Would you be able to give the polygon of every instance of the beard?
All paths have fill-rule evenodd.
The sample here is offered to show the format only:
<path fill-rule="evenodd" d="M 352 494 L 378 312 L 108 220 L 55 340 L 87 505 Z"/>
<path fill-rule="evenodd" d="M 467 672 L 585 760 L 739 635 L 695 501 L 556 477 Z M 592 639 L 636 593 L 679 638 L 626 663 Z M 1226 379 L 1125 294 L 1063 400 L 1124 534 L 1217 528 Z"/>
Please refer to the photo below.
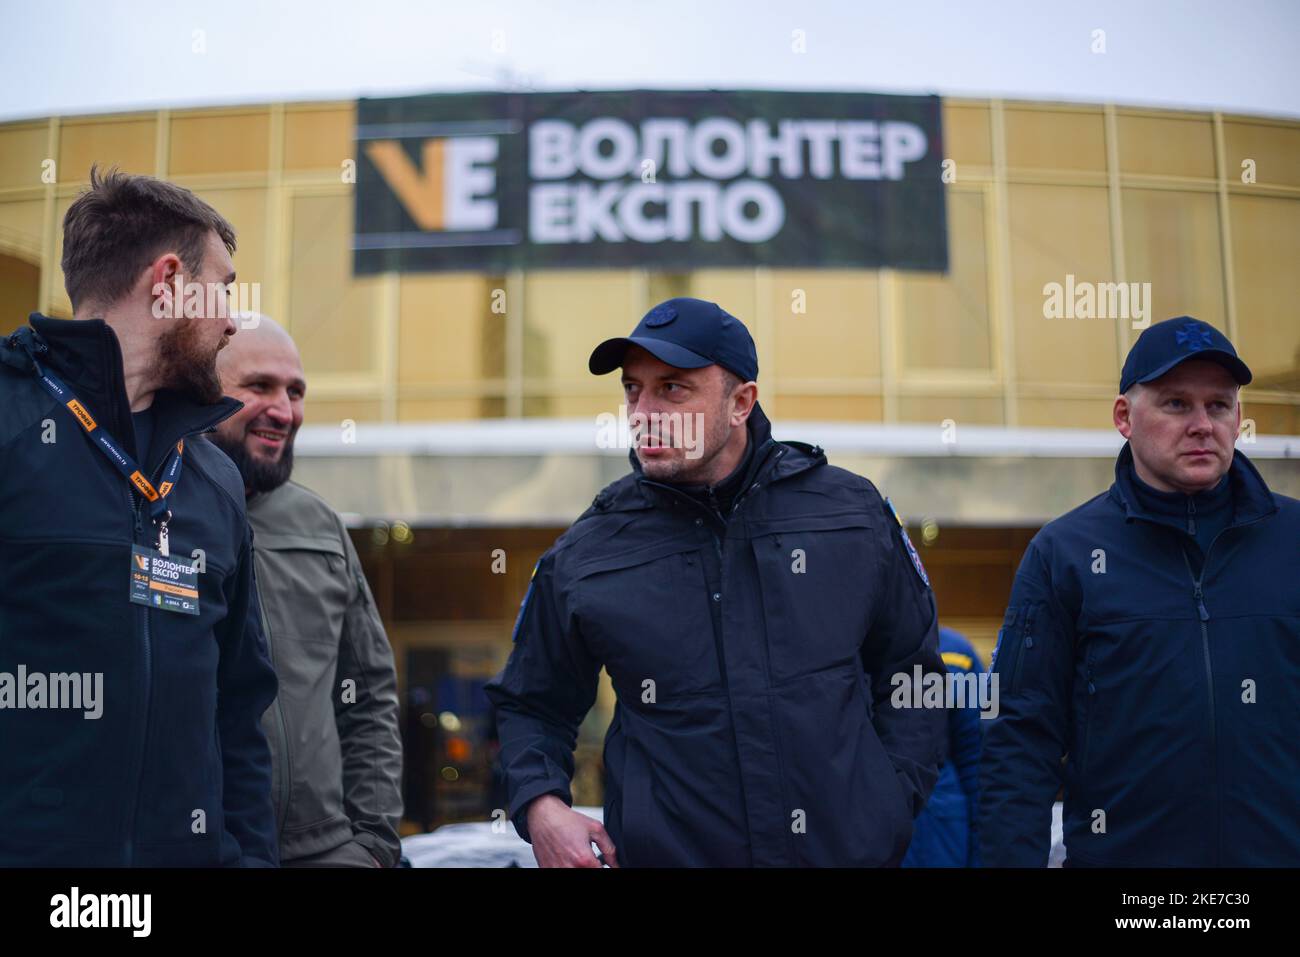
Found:
<path fill-rule="evenodd" d="M 269 492 L 279 487 L 289 480 L 293 467 L 293 434 L 288 438 L 278 460 L 268 461 L 250 454 L 243 439 L 231 442 L 219 429 L 206 437 L 226 454 L 238 468 L 248 494 Z"/>
<path fill-rule="evenodd" d="M 219 401 L 224 394 L 216 365 L 218 347 L 209 352 L 199 336 L 200 322 L 209 321 L 196 318 L 178 320 L 162 334 L 158 341 L 159 380 L 163 387 L 175 390 L 203 405 L 210 405 Z"/>
<path fill-rule="evenodd" d="M 707 484 L 707 477 L 716 458 L 722 451 L 730 436 L 730 428 L 727 423 L 727 408 L 725 403 L 714 416 L 705 416 L 703 433 L 695 437 L 701 453 L 698 457 L 688 458 L 683 436 L 672 435 L 665 444 L 675 443 L 679 446 L 670 457 L 646 459 L 638 454 L 643 474 L 654 481 L 681 484 Z"/>

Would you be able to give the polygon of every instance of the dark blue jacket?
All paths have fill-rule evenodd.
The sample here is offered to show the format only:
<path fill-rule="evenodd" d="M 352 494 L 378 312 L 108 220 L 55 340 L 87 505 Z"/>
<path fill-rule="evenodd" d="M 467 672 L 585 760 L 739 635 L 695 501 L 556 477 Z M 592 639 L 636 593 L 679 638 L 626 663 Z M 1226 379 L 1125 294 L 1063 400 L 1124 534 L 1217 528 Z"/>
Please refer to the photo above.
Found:
<path fill-rule="evenodd" d="M 0 866 L 157 866 L 270 865 L 277 862 L 268 749 L 259 720 L 276 694 L 276 681 L 258 622 L 242 481 L 232 462 L 201 435 L 241 407 L 233 399 L 202 407 L 174 392 L 156 393 L 151 451 L 137 454 L 116 336 L 103 320 L 58 321 L 34 314 L 30 324 L 50 351 L 40 361 L 57 374 L 124 449 L 153 474 L 176 441 L 185 438 L 182 472 L 169 498 L 171 555 L 188 557 L 203 549 L 198 617 L 129 603 L 131 544 L 152 545 L 152 525 L 139 497 L 65 409 L 40 386 L 14 336 L 0 345 L 0 673 L 103 673 L 103 716 L 87 721 L 81 711 L 0 709 Z"/>
<path fill-rule="evenodd" d="M 1048 857 L 1051 809 L 1058 787 L 1064 786 L 1064 840 L 1069 865 L 1154 866 L 1300 866 L 1300 504 L 1271 492 L 1247 457 L 1237 450 L 1229 473 L 1234 507 L 1231 523 L 1209 545 L 1198 577 L 1192 511 L 1183 520 L 1142 510 L 1134 491 L 1132 453 L 1126 444 L 1117 460 L 1115 482 L 1109 491 L 1044 527 L 1031 542 L 1015 580 L 995 659 L 1000 688 L 1000 715 L 986 728 L 982 765 L 982 855 L 985 866 L 1044 866 Z"/>
<path fill-rule="evenodd" d="M 979 763 L 982 731 L 978 701 L 966 697 L 964 706 L 949 708 L 948 752 L 935 786 L 924 808 L 914 822 L 913 838 L 903 862 L 906 867 L 979 867 L 977 832 Z M 981 675 L 985 668 L 974 646 L 961 634 L 940 625 L 939 639 L 942 658 L 949 673 L 960 675 Z"/>
<path fill-rule="evenodd" d="M 509 662 L 486 688 L 497 712 L 513 822 L 527 839 L 527 802 L 543 794 L 557 794 L 569 803 L 577 728 L 595 700 L 600 666 L 608 670 L 618 701 L 605 741 L 605 822 L 622 864 L 633 866 L 897 865 L 908 847 L 912 821 L 933 786 L 945 745 L 946 715 L 941 709 L 891 708 L 891 677 L 897 673 L 941 674 L 933 596 L 909 558 L 897 525 L 870 481 L 828 464 L 819 447 L 771 440 L 769 422 L 757 407 L 748 424 L 756 452 L 729 514 L 725 517 L 679 489 L 646 479 L 632 451 L 633 473 L 610 485 L 541 558 L 524 601 Z"/>

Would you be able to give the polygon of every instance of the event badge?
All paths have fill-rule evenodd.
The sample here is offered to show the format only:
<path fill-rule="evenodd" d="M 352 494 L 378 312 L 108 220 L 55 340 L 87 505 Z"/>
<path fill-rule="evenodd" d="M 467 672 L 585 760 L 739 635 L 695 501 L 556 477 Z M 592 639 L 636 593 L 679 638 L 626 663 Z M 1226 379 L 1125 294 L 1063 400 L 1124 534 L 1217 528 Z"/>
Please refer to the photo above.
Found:
<path fill-rule="evenodd" d="M 133 544 L 131 560 L 130 601 L 165 611 L 194 615 L 199 615 L 197 571 L 189 561 L 177 560 L 161 554 L 158 550 Z"/>

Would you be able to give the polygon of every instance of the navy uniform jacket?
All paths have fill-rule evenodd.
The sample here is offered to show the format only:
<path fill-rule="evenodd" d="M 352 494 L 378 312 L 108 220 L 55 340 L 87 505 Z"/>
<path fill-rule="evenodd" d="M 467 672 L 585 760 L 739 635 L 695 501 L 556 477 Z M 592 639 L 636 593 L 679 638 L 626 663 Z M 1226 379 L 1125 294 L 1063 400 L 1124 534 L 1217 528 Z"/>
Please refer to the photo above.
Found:
<path fill-rule="evenodd" d="M 1209 545 L 1199 577 L 1193 572 L 1195 543 L 1186 523 L 1142 510 L 1134 493 L 1132 452 L 1126 443 L 1118 460 L 1111 490 L 1045 526 L 1031 542 L 1017 575 L 994 661 L 1000 685 L 1000 714 L 986 730 L 982 763 L 982 855 L 985 866 L 1046 866 L 1053 798 L 1064 784 L 1064 838 L 1068 865 L 1151 866 L 1300 866 L 1300 502 L 1271 492 L 1247 457 L 1237 450 L 1229 474 L 1235 509 L 1230 523 Z"/>
<path fill-rule="evenodd" d="M 116 335 L 102 320 L 60 321 L 33 314 L 31 322 L 0 345 L 0 646 L 0 673 L 103 673 L 102 717 L 87 721 L 80 710 L 0 710 L 0 866 L 270 866 L 278 861 L 270 793 L 270 757 L 259 719 L 276 695 L 276 680 L 259 623 L 241 476 L 231 461 L 201 435 L 241 407 L 231 398 L 204 407 L 175 392 L 159 391 L 154 398 L 151 452 L 137 454 Z M 173 444 L 185 438 L 182 471 L 169 499 L 171 556 L 190 560 L 202 548 L 198 616 L 135 605 L 128 600 L 132 544 L 153 545 L 152 523 L 139 495 L 91 441 L 69 411 L 40 386 L 19 339 L 50 350 L 40 359 L 75 393 L 102 427 L 153 476 Z"/>
<path fill-rule="evenodd" d="M 945 745 L 947 715 L 940 709 L 894 709 L 889 702 L 894 673 L 941 673 L 933 595 L 905 549 L 900 528 L 869 481 L 828 464 L 819 447 L 772 441 L 769 422 L 758 407 L 749 420 L 754 462 L 726 520 L 690 496 L 645 478 L 632 451 L 633 473 L 612 484 L 540 560 L 521 611 L 510 661 L 486 689 L 496 708 L 513 821 L 527 839 L 526 804 L 540 795 L 557 794 L 569 803 L 576 730 L 595 699 L 600 666 L 606 667 L 619 700 L 605 742 L 605 819 L 621 864 L 635 866 L 895 865 L 908 846 L 913 821 L 934 783 Z"/>

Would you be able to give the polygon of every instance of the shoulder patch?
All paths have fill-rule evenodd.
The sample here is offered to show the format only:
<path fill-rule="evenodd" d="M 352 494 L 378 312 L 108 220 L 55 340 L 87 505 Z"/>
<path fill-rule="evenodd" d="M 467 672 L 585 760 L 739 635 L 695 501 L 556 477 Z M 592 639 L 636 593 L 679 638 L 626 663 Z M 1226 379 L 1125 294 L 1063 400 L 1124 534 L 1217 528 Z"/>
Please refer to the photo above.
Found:
<path fill-rule="evenodd" d="M 517 643 L 518 638 L 523 619 L 525 614 L 527 605 L 533 593 L 536 573 L 542 559 L 539 558 L 530 576 L 529 584 L 521 601 L 515 624 L 512 633 L 512 643 Z"/>
<path fill-rule="evenodd" d="M 928 577 L 917 551 L 908 536 L 903 522 L 889 499 L 885 497 L 884 502 L 885 508 L 899 526 L 899 535 L 914 568 L 924 585 L 929 589 L 930 585 Z"/>

